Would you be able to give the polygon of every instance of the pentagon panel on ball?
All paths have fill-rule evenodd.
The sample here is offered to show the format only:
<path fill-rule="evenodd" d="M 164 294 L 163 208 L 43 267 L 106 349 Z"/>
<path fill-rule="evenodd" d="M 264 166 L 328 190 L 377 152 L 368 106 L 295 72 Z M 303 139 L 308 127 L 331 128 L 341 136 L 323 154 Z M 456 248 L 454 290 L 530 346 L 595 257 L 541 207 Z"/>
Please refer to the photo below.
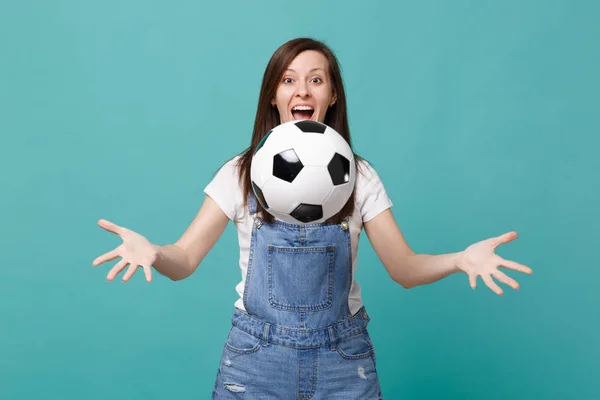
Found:
<path fill-rule="evenodd" d="M 304 166 L 298 157 L 294 148 L 290 148 L 274 155 L 273 158 L 273 166 L 272 173 L 275 177 L 290 183 L 292 183 L 296 177 L 302 170 Z"/>
<path fill-rule="evenodd" d="M 254 154 L 251 166 L 251 175 L 253 192 L 265 211 L 273 215 L 276 219 L 292 224 L 322 223 L 339 212 L 351 196 L 355 182 L 355 160 L 352 150 L 343 137 L 329 126 L 315 121 L 304 120 L 286 122 L 272 129 L 263 139 Z"/>
<path fill-rule="evenodd" d="M 319 220 L 323 217 L 323 209 L 321 205 L 301 204 L 294 209 L 290 215 L 295 219 L 301 222 L 308 223 L 313 222 Z"/>
<path fill-rule="evenodd" d="M 314 121 L 310 120 L 303 120 L 305 121 L 300 121 L 295 123 L 296 127 L 297 127 L 302 131 L 306 133 L 318 133 L 322 134 L 326 131 L 327 125 Z"/>
<path fill-rule="evenodd" d="M 332 180 L 334 185 L 341 185 L 349 182 L 350 178 L 350 164 L 349 160 L 345 157 L 338 153 L 335 153 L 333 157 L 329 163 L 327 167 Z"/>

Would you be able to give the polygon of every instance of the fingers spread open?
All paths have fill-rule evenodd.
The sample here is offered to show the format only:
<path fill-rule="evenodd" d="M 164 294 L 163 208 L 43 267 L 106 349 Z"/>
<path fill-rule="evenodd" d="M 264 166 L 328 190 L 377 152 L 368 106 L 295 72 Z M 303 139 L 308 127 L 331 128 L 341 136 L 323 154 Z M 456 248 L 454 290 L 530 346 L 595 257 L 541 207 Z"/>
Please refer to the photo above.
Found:
<path fill-rule="evenodd" d="M 503 291 L 502 290 L 493 280 L 490 275 L 484 274 L 480 276 L 482 277 L 482 279 L 489 288 L 497 294 L 499 295 L 503 295 Z"/>
<path fill-rule="evenodd" d="M 495 238 L 495 245 L 498 246 L 509 242 L 515 240 L 518 236 L 517 232 L 513 231 L 512 231 L 501 235 Z"/>
<path fill-rule="evenodd" d="M 122 280 L 125 282 L 129 280 L 133 275 L 136 271 L 138 267 L 138 264 L 136 263 L 131 263 L 128 269 L 123 276 Z"/>
<path fill-rule="evenodd" d="M 499 257 L 498 264 L 499 266 L 518 271 L 524 273 L 530 274 L 533 273 L 532 269 L 524 265 L 517 263 L 513 261 L 503 259 Z"/>
<path fill-rule="evenodd" d="M 102 228 L 110 232 L 114 233 L 118 235 L 122 233 L 123 229 L 123 228 L 109 221 L 104 219 L 100 219 L 97 224 Z"/>
<path fill-rule="evenodd" d="M 119 248 L 116 248 L 96 258 L 92 263 L 93 266 L 97 266 L 105 262 L 114 260 L 120 256 L 118 249 Z"/>
<path fill-rule="evenodd" d="M 112 281 L 118 273 L 119 273 L 126 267 L 128 263 L 125 259 L 121 259 L 109 272 L 107 276 L 107 280 Z"/>
<path fill-rule="evenodd" d="M 520 289 L 519 288 L 519 284 L 512 278 L 500 271 L 496 271 L 491 275 L 499 281 L 507 285 L 516 290 Z"/>
<path fill-rule="evenodd" d="M 472 289 L 474 289 L 476 288 L 477 276 L 476 274 L 470 274 L 469 277 L 469 282 Z"/>
<path fill-rule="evenodd" d="M 148 281 L 146 282 L 151 282 L 152 278 L 151 266 L 144 265 L 143 268 L 146 280 Z"/>

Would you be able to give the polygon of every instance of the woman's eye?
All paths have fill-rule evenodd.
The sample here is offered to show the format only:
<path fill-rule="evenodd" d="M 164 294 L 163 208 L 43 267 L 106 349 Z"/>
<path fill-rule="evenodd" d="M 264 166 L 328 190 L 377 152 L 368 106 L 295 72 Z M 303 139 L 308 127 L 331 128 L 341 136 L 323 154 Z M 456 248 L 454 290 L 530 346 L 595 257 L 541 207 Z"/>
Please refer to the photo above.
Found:
<path fill-rule="evenodd" d="M 316 83 L 321 83 L 321 79 L 317 77 L 316 77 L 311 80 Z"/>
<path fill-rule="evenodd" d="M 284 78 L 283 81 L 285 83 L 292 83 L 292 78 Z"/>

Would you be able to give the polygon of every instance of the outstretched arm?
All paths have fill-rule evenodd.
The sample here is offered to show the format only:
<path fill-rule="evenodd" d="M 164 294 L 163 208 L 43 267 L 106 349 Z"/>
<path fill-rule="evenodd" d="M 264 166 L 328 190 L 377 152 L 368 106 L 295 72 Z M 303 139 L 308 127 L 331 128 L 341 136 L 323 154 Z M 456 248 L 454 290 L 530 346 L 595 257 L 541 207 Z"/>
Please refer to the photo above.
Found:
<path fill-rule="evenodd" d="M 122 239 L 123 243 L 116 248 L 98 257 L 91 264 L 96 266 L 120 257 L 121 259 L 108 273 L 107 278 L 110 282 L 129 265 L 128 269 L 123 275 L 123 281 L 128 281 L 137 270 L 138 266 L 142 266 L 148 283 L 152 280 L 152 266 L 160 273 L 174 280 L 184 279 L 193 273 L 224 231 L 229 219 L 213 199 L 207 196 L 196 216 L 179 240 L 173 244 L 169 244 L 161 246 L 153 244 L 143 236 L 136 232 L 103 219 L 99 220 L 98 224 L 104 229 L 117 235 Z"/>
<path fill-rule="evenodd" d="M 467 274 L 472 288 L 476 287 L 477 276 L 480 276 L 486 285 L 497 294 L 502 295 L 503 291 L 494 281 L 492 277 L 514 289 L 518 289 L 519 285 L 515 280 L 498 270 L 499 266 L 530 274 L 532 269 L 512 261 L 505 260 L 494 253 L 495 248 L 501 244 L 509 242 L 517 238 L 516 232 L 510 232 L 498 237 L 487 239 L 472 245 L 460 252 L 439 255 L 417 254 L 412 251 L 406 242 L 393 216 L 392 211 L 388 209 L 364 224 L 364 228 L 375 251 L 392 279 L 406 288 L 432 283 L 456 272 L 463 272 Z"/>
<path fill-rule="evenodd" d="M 229 220 L 227 216 L 213 199 L 207 195 L 204 202 L 196 216 L 184 233 L 173 245 L 159 246 L 157 261 L 155 263 L 155 268 L 166 275 L 175 280 L 184 278 L 192 274 L 223 233 Z M 176 268 L 171 268 L 171 264 L 177 264 L 177 250 L 181 250 L 187 260 L 188 270 L 182 270 L 181 277 L 176 274 L 170 274 L 163 273 L 172 270 L 176 271 Z"/>

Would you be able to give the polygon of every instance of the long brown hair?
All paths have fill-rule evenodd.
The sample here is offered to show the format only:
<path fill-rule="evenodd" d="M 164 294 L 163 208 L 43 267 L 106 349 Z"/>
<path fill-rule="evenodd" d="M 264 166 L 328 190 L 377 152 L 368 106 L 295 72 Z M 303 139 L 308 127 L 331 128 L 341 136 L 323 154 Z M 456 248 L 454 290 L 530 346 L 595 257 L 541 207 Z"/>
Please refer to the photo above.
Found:
<path fill-rule="evenodd" d="M 327 111 L 324 123 L 332 128 L 342 136 L 352 148 L 347 113 L 347 108 L 345 92 L 338 60 L 332 50 L 322 42 L 309 38 L 297 38 L 287 42 L 277 49 L 272 56 L 265 70 L 261 87 L 251 142 L 250 146 L 241 153 L 238 161 L 239 171 L 239 178 L 242 183 L 245 205 L 252 190 L 250 174 L 250 169 L 253 155 L 262 138 L 272 129 L 281 123 L 279 113 L 276 107 L 272 107 L 271 101 L 275 96 L 280 81 L 285 71 L 299 53 L 310 50 L 317 51 L 323 54 L 328 62 L 328 71 L 333 91 L 336 96 L 336 101 Z M 339 223 L 353 213 L 355 193 L 353 189 L 351 196 L 343 208 L 334 216 L 329 218 L 327 222 Z M 265 222 L 273 222 L 274 217 L 270 214 L 257 202 L 257 211 L 260 212 Z M 357 175 L 360 157 L 354 153 Z"/>

